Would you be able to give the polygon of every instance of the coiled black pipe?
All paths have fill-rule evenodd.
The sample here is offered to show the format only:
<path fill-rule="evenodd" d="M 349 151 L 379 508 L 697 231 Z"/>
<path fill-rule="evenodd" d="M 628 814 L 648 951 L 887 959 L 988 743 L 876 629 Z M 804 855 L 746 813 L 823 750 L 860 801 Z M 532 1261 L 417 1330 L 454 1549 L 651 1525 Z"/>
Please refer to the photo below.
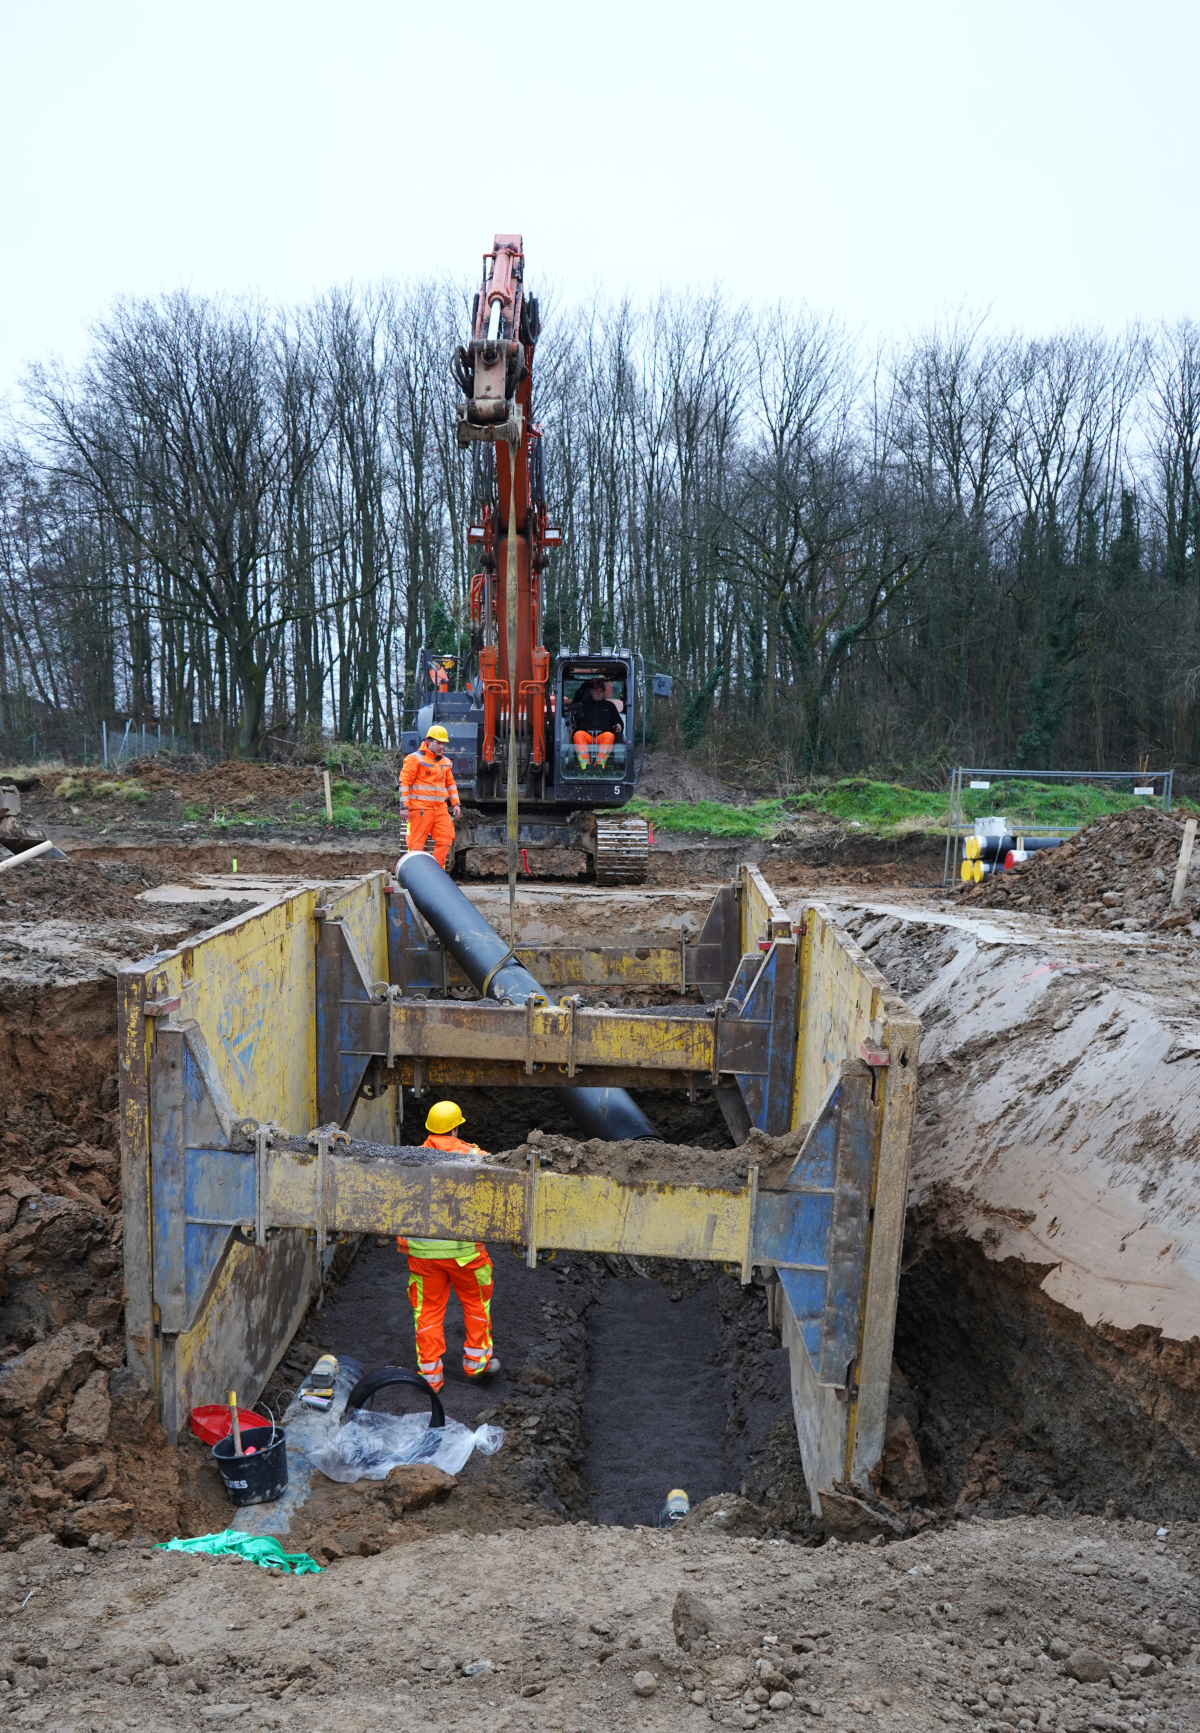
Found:
<path fill-rule="evenodd" d="M 523 1004 L 530 993 L 544 994 L 534 976 L 514 959 L 506 944 L 430 854 L 413 852 L 403 856 L 398 864 L 397 879 L 430 927 L 444 943 L 476 988 L 492 999 Z M 659 1138 L 656 1129 L 625 1090 L 558 1086 L 552 1092 L 584 1135 L 615 1141 Z"/>

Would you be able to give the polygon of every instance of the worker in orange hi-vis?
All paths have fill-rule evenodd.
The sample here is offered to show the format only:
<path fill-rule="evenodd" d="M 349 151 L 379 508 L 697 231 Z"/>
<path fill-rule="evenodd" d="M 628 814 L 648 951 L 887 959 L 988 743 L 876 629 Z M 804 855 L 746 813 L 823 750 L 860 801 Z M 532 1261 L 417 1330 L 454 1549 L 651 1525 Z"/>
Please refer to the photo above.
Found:
<path fill-rule="evenodd" d="M 438 1391 L 444 1384 L 443 1359 L 445 1351 L 444 1318 L 451 1289 L 457 1294 L 463 1309 L 465 1332 L 463 1371 L 472 1380 L 487 1378 L 500 1371 L 500 1361 L 493 1355 L 490 1310 L 493 1287 L 493 1268 L 485 1246 L 478 1242 L 422 1240 L 397 1236 L 397 1248 L 407 1255 L 409 1270 L 408 1295 L 414 1314 L 419 1373 Z M 463 1154 L 484 1155 L 484 1150 L 452 1134 L 465 1119 L 456 1103 L 445 1101 L 434 1104 L 427 1117 L 425 1147 Z"/>
<path fill-rule="evenodd" d="M 444 755 L 449 739 L 446 729 L 435 723 L 429 730 L 423 745 L 404 759 L 398 785 L 406 823 L 406 846 L 409 852 L 422 852 L 432 832 L 435 858 L 444 869 L 456 835 L 452 818 L 462 817 L 458 792 L 448 759 Z"/>
<path fill-rule="evenodd" d="M 615 704 L 606 697 L 607 681 L 598 677 L 578 690 L 569 717 L 572 733 L 572 739 L 581 769 L 587 769 L 589 762 L 604 770 L 613 747 L 623 734 L 623 719 Z"/>

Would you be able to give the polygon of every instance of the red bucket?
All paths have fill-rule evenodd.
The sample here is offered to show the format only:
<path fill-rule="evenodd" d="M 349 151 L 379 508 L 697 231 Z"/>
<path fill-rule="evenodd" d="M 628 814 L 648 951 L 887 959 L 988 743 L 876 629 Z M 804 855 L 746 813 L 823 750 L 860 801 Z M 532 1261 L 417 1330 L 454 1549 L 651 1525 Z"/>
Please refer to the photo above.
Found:
<path fill-rule="evenodd" d="M 190 1428 L 195 1436 L 204 1443 L 212 1446 L 224 1439 L 231 1432 L 231 1412 L 228 1404 L 211 1404 L 194 1408 L 190 1414 Z M 238 1407 L 239 1427 L 272 1425 L 270 1419 L 256 1411 Z"/>

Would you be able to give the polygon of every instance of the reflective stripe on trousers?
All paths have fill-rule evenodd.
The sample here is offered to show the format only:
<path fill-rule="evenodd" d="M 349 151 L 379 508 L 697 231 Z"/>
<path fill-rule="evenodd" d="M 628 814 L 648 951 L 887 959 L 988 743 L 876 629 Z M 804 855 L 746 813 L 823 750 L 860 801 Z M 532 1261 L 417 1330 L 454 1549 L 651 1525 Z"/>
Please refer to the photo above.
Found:
<path fill-rule="evenodd" d="M 493 1346 L 490 1318 L 490 1305 L 493 1289 L 493 1268 L 486 1252 L 464 1266 L 451 1259 L 422 1259 L 409 1255 L 408 1296 L 414 1312 L 418 1365 L 424 1377 L 426 1365 L 440 1372 L 445 1348 L 444 1317 L 451 1289 L 457 1294 L 463 1309 L 465 1332 L 463 1368 L 468 1377 L 477 1375 L 491 1361 Z"/>

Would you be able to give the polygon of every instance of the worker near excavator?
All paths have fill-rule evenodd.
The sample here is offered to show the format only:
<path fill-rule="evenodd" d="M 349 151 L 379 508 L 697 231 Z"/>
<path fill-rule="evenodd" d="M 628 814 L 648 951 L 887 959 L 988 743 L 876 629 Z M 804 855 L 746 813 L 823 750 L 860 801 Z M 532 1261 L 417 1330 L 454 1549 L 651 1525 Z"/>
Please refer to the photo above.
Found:
<path fill-rule="evenodd" d="M 444 868 L 456 835 L 452 818 L 462 817 L 457 787 L 445 752 L 449 742 L 448 732 L 438 723 L 429 728 L 422 746 L 404 758 L 398 784 L 406 825 L 406 846 L 409 852 L 423 852 L 427 838 L 432 834 L 434 859 Z"/>
<path fill-rule="evenodd" d="M 490 1309 L 493 1287 L 493 1266 L 483 1243 L 446 1240 L 422 1240 L 397 1236 L 398 1249 L 407 1255 L 409 1271 L 408 1294 L 414 1317 L 419 1372 L 436 1391 L 444 1384 L 443 1359 L 445 1351 L 444 1319 L 450 1291 L 457 1293 L 463 1312 L 465 1331 L 463 1371 L 470 1380 L 485 1379 L 499 1372 L 501 1363 L 493 1354 Z M 482 1156 L 487 1152 L 453 1134 L 465 1119 L 458 1105 L 449 1100 L 432 1105 L 426 1121 L 427 1136 L 424 1147 L 460 1154 Z"/>
<path fill-rule="evenodd" d="M 577 752 L 580 769 L 587 769 L 589 761 L 604 770 L 614 745 L 623 737 L 623 719 L 615 704 L 606 695 L 607 683 L 603 677 L 596 677 L 580 687 L 573 703 L 569 718 L 572 731 L 572 742 Z"/>

